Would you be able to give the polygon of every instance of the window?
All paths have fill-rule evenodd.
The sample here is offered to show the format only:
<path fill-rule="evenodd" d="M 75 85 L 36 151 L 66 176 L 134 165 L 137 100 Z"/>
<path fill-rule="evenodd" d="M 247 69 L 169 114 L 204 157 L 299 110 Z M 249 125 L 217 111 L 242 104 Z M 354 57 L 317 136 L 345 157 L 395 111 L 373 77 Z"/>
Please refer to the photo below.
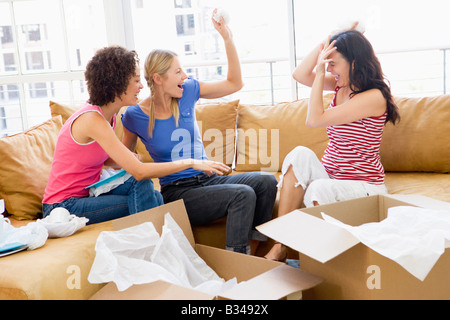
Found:
<path fill-rule="evenodd" d="M 271 103 L 291 100 L 289 52 L 288 12 L 287 1 L 273 0 L 218 0 L 213 2 L 209 0 L 179 0 L 159 2 L 144 0 L 144 9 L 131 6 L 135 46 L 142 62 L 151 50 L 158 48 L 167 49 L 177 52 L 187 73 L 202 81 L 218 80 L 225 79 L 227 72 L 227 63 L 224 45 L 221 37 L 214 27 L 211 19 L 214 8 L 222 8 L 230 14 L 230 27 L 233 33 L 234 39 L 242 64 L 243 77 L 246 84 L 245 88 L 237 94 L 223 98 L 228 100 L 240 98 L 243 103 Z M 167 18 L 173 16 L 172 20 Z"/>
<path fill-rule="evenodd" d="M 32 0 L 28 1 L 0 1 L 0 35 L 1 39 L 0 54 L 0 137 L 16 133 L 38 124 L 50 118 L 49 100 L 53 100 L 63 103 L 81 103 L 88 99 L 84 87 L 84 72 L 85 66 L 97 49 L 107 45 L 107 39 L 104 9 L 102 0 Z"/>
<path fill-rule="evenodd" d="M 26 25 L 22 25 L 22 33 L 23 33 L 26 40 L 26 42 L 36 42 L 41 40 L 41 36 L 40 27 L 38 24 L 28 24 Z"/>
<path fill-rule="evenodd" d="M 294 0 L 294 6 L 296 45 L 296 55 L 299 62 L 315 46 L 333 30 L 339 29 L 350 25 L 352 21 L 360 20 L 364 25 L 366 30 L 365 35 L 372 44 L 382 65 L 383 70 L 391 85 L 393 95 L 412 96 L 436 95 L 446 93 L 445 59 L 447 50 L 450 46 L 450 38 L 443 36 L 443 30 L 450 30 L 450 21 L 447 16 L 448 1 L 442 0 L 403 0 L 395 1 L 383 0 L 375 1 L 341 0 L 337 6 L 334 0 L 325 0 L 318 2 L 307 2 L 303 0 Z M 299 86 L 299 96 L 309 96 L 309 90 Z"/>
<path fill-rule="evenodd" d="M 12 27 L 10 26 L 4 26 L 0 28 L 0 35 L 2 47 L 5 47 L 10 46 L 13 44 L 12 31 Z"/>
<path fill-rule="evenodd" d="M 17 67 L 15 63 L 14 53 L 6 53 L 4 55 L 3 53 L 4 70 L 7 71 L 16 71 Z"/>
<path fill-rule="evenodd" d="M 445 30 L 450 30 L 450 20 L 447 16 L 448 0 L 421 0 L 375 1 L 341 0 L 338 5 L 332 0 L 315 1 L 299 0 L 183 0 L 165 1 L 143 0 L 0 0 L 0 137 L 21 131 L 50 117 L 48 101 L 53 99 L 61 103 L 82 104 L 88 97 L 84 82 L 85 66 L 97 49 L 116 43 L 137 51 L 143 64 L 148 53 L 155 48 L 169 49 L 178 53 L 187 74 L 203 81 L 223 80 L 227 74 L 227 62 L 223 41 L 211 22 L 212 11 L 217 7 L 226 10 L 231 18 L 230 24 L 240 59 L 245 86 L 242 90 L 221 100 L 239 100 L 243 103 L 266 104 L 289 101 L 309 96 L 309 89 L 296 83 L 291 76 L 293 70 L 318 42 L 335 29 L 349 24 L 353 20 L 362 20 L 366 28 L 366 35 L 373 45 L 395 95 L 412 96 L 436 95 L 446 93 L 449 87 L 450 38 L 445 36 Z M 149 94 L 149 88 L 140 93 L 142 98 Z"/>
<path fill-rule="evenodd" d="M 176 8 L 191 8 L 191 0 L 174 0 L 175 9 Z"/>

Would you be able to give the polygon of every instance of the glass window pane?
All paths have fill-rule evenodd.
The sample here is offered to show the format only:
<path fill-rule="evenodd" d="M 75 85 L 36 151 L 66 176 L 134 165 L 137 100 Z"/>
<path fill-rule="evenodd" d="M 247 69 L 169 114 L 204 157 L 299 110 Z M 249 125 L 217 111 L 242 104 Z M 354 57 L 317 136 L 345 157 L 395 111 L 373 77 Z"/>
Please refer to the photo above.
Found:
<path fill-rule="evenodd" d="M 60 10 L 60 5 L 58 0 L 37 0 L 33 1 L 19 1 L 13 3 L 17 27 L 19 47 L 22 64 L 22 72 L 26 73 L 67 70 L 66 58 L 63 31 Z"/>
<path fill-rule="evenodd" d="M 443 62 L 443 52 L 439 50 L 432 50 L 428 51 L 419 51 L 384 54 L 378 54 L 380 62 L 383 66 L 383 70 L 391 85 L 393 94 L 399 96 L 432 96 L 442 94 L 444 89 L 443 76 L 444 65 Z M 411 64 L 398 63 L 404 60 L 411 61 L 422 61 L 411 68 Z"/>
<path fill-rule="evenodd" d="M 58 102 L 63 101 L 69 97 L 70 97 L 69 82 L 65 81 L 56 81 L 54 82 L 42 82 L 26 83 L 25 86 L 26 106 L 26 110 L 28 122 L 28 127 L 36 125 L 48 120 L 51 116 L 49 105 L 50 100 Z"/>
<path fill-rule="evenodd" d="M 450 38 L 443 36 L 442 30 L 450 30 L 450 19 L 448 19 L 448 0 L 409 0 L 390 1 L 386 0 L 372 1 L 344 0 L 340 1 L 338 7 L 334 0 L 325 0 L 318 2 L 307 2 L 303 0 L 295 0 L 294 5 L 296 48 L 297 59 L 301 60 L 306 55 L 328 35 L 333 31 L 350 26 L 352 21 L 361 21 L 365 30 L 365 35 L 372 44 L 381 62 L 383 70 L 391 83 L 393 93 L 403 95 L 434 95 L 444 93 L 445 87 L 444 82 L 443 55 L 442 50 L 450 46 Z M 299 85 L 299 97 L 309 96 L 309 90 Z M 316 21 L 320 12 L 320 24 Z"/>
<path fill-rule="evenodd" d="M 89 96 L 86 85 L 86 82 L 81 80 L 73 80 L 72 83 L 74 97 L 73 98 L 75 104 L 80 105 L 84 104 L 89 98 Z M 60 101 L 63 103 L 66 101 L 62 100 Z M 67 102 L 71 102 L 68 99 Z"/>
<path fill-rule="evenodd" d="M 235 94 L 223 99 L 240 99 L 244 103 L 267 103 L 284 101 L 285 93 L 278 94 L 278 90 L 287 91 L 273 77 L 274 66 L 277 65 L 276 73 L 281 76 L 290 77 L 291 71 L 288 63 L 280 63 L 287 60 L 289 55 L 289 38 L 287 18 L 287 6 L 286 1 L 273 0 L 221 0 L 161 1 L 142 0 L 132 2 L 132 12 L 136 49 L 140 57 L 142 64 L 150 51 L 157 48 L 175 51 L 179 55 L 181 62 L 188 74 L 202 81 L 220 80 L 225 78 L 227 73 L 226 55 L 223 41 L 220 35 L 214 28 L 211 18 L 214 8 L 220 8 L 226 11 L 231 19 L 229 25 L 233 33 L 234 41 L 239 54 L 245 85 L 244 89 Z M 257 12 L 249 20 L 249 13 L 254 12 L 257 7 Z M 255 79 L 255 68 L 259 70 L 258 75 L 259 79 Z"/>
<path fill-rule="evenodd" d="M 17 133 L 23 130 L 22 117 L 20 106 L 20 102 L 19 85 L 15 84 L 4 84 L 0 86 L 0 137 L 2 137 L 13 134 Z"/>
<path fill-rule="evenodd" d="M 11 16 L 10 3 L 0 3 L 0 75 L 17 74 L 18 70 L 16 48 L 14 41 L 14 30 L 12 25 Z"/>
<path fill-rule="evenodd" d="M 106 26 L 105 21 L 103 4 L 103 0 L 64 0 L 64 7 L 70 58 L 71 70 L 84 70 L 87 63 L 98 49 L 107 46 Z"/>

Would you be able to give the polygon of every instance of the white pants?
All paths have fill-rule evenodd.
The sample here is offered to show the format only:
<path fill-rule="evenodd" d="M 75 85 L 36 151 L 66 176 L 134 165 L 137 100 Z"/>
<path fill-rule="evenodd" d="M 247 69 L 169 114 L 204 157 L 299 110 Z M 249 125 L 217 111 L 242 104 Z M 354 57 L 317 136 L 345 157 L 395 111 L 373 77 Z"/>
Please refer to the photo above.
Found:
<path fill-rule="evenodd" d="M 322 205 L 340 201 L 381 194 L 388 194 L 385 185 L 373 185 L 362 181 L 352 180 L 343 180 L 331 179 L 328 175 L 324 167 L 313 151 L 305 147 L 299 146 L 289 153 L 284 160 L 282 168 L 282 174 L 278 186 L 280 189 L 282 187 L 283 179 L 289 168 L 292 166 L 294 174 L 298 182 L 295 184 L 295 188 L 300 186 L 305 190 L 304 203 L 305 207 L 310 207 L 314 206 L 314 200 L 320 205 Z"/>

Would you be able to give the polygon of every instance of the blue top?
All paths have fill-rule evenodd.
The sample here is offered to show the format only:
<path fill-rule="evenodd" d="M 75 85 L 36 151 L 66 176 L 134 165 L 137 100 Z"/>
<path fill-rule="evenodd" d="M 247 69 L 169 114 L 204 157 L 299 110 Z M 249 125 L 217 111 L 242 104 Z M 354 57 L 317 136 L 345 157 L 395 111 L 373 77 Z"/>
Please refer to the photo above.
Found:
<path fill-rule="evenodd" d="M 149 116 L 143 112 L 139 105 L 130 106 L 122 116 L 122 123 L 125 128 L 139 137 L 144 144 L 150 155 L 155 162 L 169 162 L 182 159 L 191 159 L 206 160 L 208 159 L 206 155 L 197 123 L 195 113 L 195 105 L 200 97 L 200 86 L 198 81 L 189 77 L 185 82 L 183 86 L 183 95 L 179 102 L 179 106 L 180 116 L 177 128 L 174 116 L 166 120 L 155 119 L 155 124 L 152 138 L 148 135 Z M 189 169 L 160 178 L 160 184 L 163 185 L 184 178 L 194 177 L 202 172 L 190 168 Z"/>

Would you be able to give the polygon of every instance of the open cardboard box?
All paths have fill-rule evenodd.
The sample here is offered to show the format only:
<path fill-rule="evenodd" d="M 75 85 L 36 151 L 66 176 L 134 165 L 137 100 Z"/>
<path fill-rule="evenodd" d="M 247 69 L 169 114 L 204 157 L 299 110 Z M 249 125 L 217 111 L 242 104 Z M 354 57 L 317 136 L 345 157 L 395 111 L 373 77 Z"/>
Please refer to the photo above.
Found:
<path fill-rule="evenodd" d="M 181 287 L 176 285 L 161 281 L 145 284 L 135 285 L 124 291 L 119 291 L 114 283 L 109 283 L 93 296 L 92 300 L 179 300 L 199 300 L 222 299 L 245 300 L 273 300 L 286 298 L 290 296 L 299 297 L 298 293 L 315 286 L 320 283 L 322 279 L 305 271 L 291 267 L 281 263 L 260 258 L 228 251 L 195 243 L 191 227 L 183 201 L 179 200 L 147 211 L 113 221 L 114 230 L 120 230 L 146 222 L 152 222 L 156 230 L 161 234 L 165 214 L 169 213 L 183 231 L 185 235 L 199 256 L 223 279 L 228 280 L 236 277 L 239 284 L 219 297 L 213 296 L 188 288 Z"/>
<path fill-rule="evenodd" d="M 450 249 L 446 250 L 423 281 L 416 278 L 397 263 L 377 253 L 363 244 L 349 232 L 323 220 L 321 214 L 322 212 L 348 225 L 357 226 L 371 222 L 378 222 L 386 218 L 388 208 L 396 206 L 413 206 L 439 210 L 450 210 L 450 203 L 440 201 L 421 196 L 406 195 L 398 196 L 375 196 L 304 209 L 295 211 L 258 227 L 259 231 L 299 252 L 300 268 L 323 278 L 325 282 L 303 293 L 303 299 L 450 299 Z"/>

